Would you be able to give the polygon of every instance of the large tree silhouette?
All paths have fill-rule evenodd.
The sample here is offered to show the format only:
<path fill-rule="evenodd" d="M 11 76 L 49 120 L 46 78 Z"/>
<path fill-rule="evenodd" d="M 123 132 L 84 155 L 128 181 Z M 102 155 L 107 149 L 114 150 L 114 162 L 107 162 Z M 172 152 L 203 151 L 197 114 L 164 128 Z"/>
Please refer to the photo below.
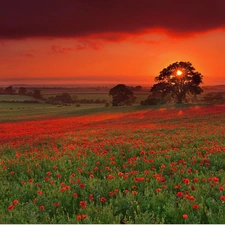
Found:
<path fill-rule="evenodd" d="M 126 85 L 122 84 L 119 84 L 117 85 L 111 89 L 110 88 L 109 95 L 113 97 L 112 101 L 112 105 L 114 106 L 118 106 L 121 103 L 126 103 L 127 100 L 132 99 L 133 95 L 133 93 Z"/>
<path fill-rule="evenodd" d="M 202 83 L 202 77 L 201 73 L 197 72 L 190 62 L 184 62 L 180 61 L 182 62 L 176 62 L 172 64 L 171 64 L 166 68 L 165 68 L 161 71 L 159 76 L 155 77 L 156 84 L 154 84 L 150 91 L 152 93 L 161 93 L 163 98 L 164 97 L 168 95 L 172 97 L 177 99 L 177 103 L 182 103 L 183 100 L 189 95 L 197 95 L 202 93 L 203 91 L 199 85 Z"/>

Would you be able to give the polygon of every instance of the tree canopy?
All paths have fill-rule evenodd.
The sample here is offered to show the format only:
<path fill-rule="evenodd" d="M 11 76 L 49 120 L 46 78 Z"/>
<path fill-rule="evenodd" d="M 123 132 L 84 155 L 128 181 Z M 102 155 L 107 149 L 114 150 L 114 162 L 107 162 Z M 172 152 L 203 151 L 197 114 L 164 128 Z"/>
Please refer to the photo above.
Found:
<path fill-rule="evenodd" d="M 112 101 L 112 105 L 114 106 L 118 106 L 121 103 L 126 103 L 127 100 L 128 102 L 128 100 L 133 98 L 133 93 L 126 85 L 122 84 L 119 84 L 117 85 L 111 89 L 110 88 L 109 95 L 113 97 Z"/>
<path fill-rule="evenodd" d="M 170 95 L 171 97 L 176 98 L 178 103 L 182 103 L 183 100 L 189 95 L 197 95 L 202 93 L 203 91 L 200 86 L 203 77 L 201 73 L 197 72 L 190 62 L 186 62 L 180 61 L 182 62 L 176 62 L 163 69 L 160 73 L 159 76 L 155 77 L 156 84 L 154 84 L 150 91 L 152 93 L 161 93 L 163 98 L 164 97 Z"/>

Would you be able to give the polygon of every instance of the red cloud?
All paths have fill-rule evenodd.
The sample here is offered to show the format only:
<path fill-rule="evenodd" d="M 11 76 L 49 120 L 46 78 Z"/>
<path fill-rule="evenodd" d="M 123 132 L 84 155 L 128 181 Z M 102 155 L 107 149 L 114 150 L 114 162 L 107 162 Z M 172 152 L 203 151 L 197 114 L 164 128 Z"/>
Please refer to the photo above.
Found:
<path fill-rule="evenodd" d="M 202 32 L 219 28 L 225 28 L 225 0 L 219 0 L 210 1 L 202 0 L 136 0 L 46 0 L 8 0 L 1 3 L 0 14 L 0 39 L 6 39 L 51 37 L 55 38 L 66 37 L 74 37 L 78 38 L 82 37 L 95 35 L 110 40 L 118 40 L 126 34 L 138 34 L 147 30 L 158 29 L 162 29 L 167 33 L 171 35 L 189 35 L 196 32 Z"/>
<path fill-rule="evenodd" d="M 67 52 L 83 50 L 88 49 L 98 50 L 102 48 L 102 44 L 99 44 L 99 43 L 87 40 L 81 40 L 74 46 L 76 47 L 62 47 L 58 45 L 52 45 L 51 48 L 52 53 L 67 53 Z"/>
<path fill-rule="evenodd" d="M 52 45 L 51 48 L 52 52 L 55 53 L 63 53 L 71 51 L 75 51 L 74 50 L 73 48 L 63 48 L 57 45 Z"/>

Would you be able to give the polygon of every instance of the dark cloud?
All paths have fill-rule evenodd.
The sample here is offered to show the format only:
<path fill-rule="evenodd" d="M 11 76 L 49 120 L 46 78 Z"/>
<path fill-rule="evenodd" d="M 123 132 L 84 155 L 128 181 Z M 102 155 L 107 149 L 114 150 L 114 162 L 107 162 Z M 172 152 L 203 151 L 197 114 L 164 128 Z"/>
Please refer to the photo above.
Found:
<path fill-rule="evenodd" d="M 102 37 L 111 40 L 117 40 L 123 35 L 130 34 L 134 34 L 147 31 L 153 29 L 162 29 L 170 35 L 188 35 L 192 33 L 206 31 L 219 28 L 225 28 L 225 0 L 9 0 L 5 1 L 1 1 L 0 12 L 0 39 L 34 38 L 45 37 L 49 38 L 94 36 Z"/>

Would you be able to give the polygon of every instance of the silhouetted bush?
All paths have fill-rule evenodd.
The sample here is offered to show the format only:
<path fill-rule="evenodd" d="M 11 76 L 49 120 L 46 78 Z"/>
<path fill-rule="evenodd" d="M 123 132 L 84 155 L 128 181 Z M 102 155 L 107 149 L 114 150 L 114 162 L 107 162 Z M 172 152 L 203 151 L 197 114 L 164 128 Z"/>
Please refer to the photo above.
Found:
<path fill-rule="evenodd" d="M 160 102 L 161 100 L 157 98 L 149 98 L 140 102 L 141 105 L 156 105 L 160 104 Z"/>

